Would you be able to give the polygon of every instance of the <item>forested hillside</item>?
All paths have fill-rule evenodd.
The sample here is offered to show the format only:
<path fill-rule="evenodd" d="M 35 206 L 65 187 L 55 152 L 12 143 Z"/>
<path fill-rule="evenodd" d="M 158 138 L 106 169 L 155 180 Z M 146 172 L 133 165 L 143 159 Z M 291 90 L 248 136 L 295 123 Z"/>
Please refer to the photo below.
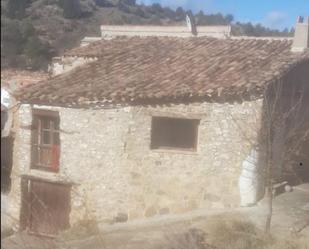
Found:
<path fill-rule="evenodd" d="M 154 4 L 150 6 L 138 5 L 135 0 L 1 0 L 1 51 L 2 67 L 24 68 L 33 70 L 42 69 L 46 69 L 51 57 L 61 53 L 66 49 L 76 46 L 84 36 L 99 36 L 99 26 L 102 24 L 132 24 L 155 25 L 184 24 L 186 10 L 180 7 L 175 10 L 167 7 L 163 7 L 159 4 Z M 289 36 L 294 32 L 287 29 L 281 31 L 268 29 L 260 25 L 254 25 L 250 23 L 241 23 L 235 22 L 233 15 L 211 14 L 206 14 L 201 11 L 195 15 L 196 21 L 198 25 L 208 25 L 231 24 L 233 35 L 268 36 Z"/>

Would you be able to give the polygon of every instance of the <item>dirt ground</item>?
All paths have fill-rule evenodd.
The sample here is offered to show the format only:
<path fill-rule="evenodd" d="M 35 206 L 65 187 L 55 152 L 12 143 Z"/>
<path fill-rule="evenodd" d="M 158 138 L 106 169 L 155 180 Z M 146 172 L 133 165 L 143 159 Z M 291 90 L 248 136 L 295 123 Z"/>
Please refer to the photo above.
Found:
<path fill-rule="evenodd" d="M 283 235 L 295 232 L 300 233 L 309 237 L 309 183 L 308 183 L 293 187 L 293 191 L 284 193 L 279 195 L 275 197 L 273 205 L 272 231 Z M 257 206 L 247 210 L 249 216 L 252 221 L 260 227 L 263 228 L 265 219 L 265 204 L 263 201 Z"/>
<path fill-rule="evenodd" d="M 137 221 L 100 227 L 101 232 L 100 235 L 75 240 L 63 238 L 51 239 L 32 236 L 25 233 L 19 233 L 2 240 L 1 243 L 3 249 L 138 249 L 136 248 L 150 249 L 163 248 L 165 242 L 168 241 L 167 234 L 171 234 L 175 237 L 180 234 L 184 233 L 186 229 L 203 227 L 212 216 L 226 214 L 232 217 L 241 216 L 247 217 L 260 228 L 264 226 L 266 210 L 263 200 L 257 206 L 248 208 L 242 208 L 235 210 L 210 212 L 205 210 L 200 210 L 183 215 L 168 215 L 141 221 Z M 293 192 L 284 193 L 279 195 L 275 198 L 273 208 L 272 231 L 273 234 L 284 236 L 293 233 L 297 233 L 309 237 L 309 184 L 304 184 L 293 188 Z"/>

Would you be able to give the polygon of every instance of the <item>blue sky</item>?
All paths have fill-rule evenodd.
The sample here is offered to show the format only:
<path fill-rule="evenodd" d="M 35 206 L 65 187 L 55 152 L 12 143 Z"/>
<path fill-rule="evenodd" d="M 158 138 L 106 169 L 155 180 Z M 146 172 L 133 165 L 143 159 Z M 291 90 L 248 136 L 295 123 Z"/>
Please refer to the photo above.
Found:
<path fill-rule="evenodd" d="M 137 0 L 137 2 L 146 4 L 159 3 L 163 6 L 168 6 L 174 8 L 181 6 L 185 9 L 190 9 L 194 12 L 201 10 L 208 14 L 220 12 L 224 14 L 233 14 L 236 21 L 247 22 L 260 23 L 268 27 L 280 29 L 286 27 L 290 28 L 295 25 L 296 19 L 298 15 L 309 16 L 309 0 Z"/>

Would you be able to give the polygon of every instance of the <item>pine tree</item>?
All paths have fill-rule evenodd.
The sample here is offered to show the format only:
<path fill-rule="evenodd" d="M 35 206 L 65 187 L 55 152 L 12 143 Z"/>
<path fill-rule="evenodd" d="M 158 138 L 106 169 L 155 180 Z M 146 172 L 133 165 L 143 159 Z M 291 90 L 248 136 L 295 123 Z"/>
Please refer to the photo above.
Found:
<path fill-rule="evenodd" d="M 21 19 L 25 16 L 25 12 L 27 7 L 29 3 L 29 0 L 9 0 L 8 3 L 7 7 L 8 17 L 13 18 Z"/>
<path fill-rule="evenodd" d="M 63 16 L 66 18 L 70 19 L 79 18 L 81 15 L 81 8 L 79 0 L 60 0 L 59 4 L 63 9 Z"/>
<path fill-rule="evenodd" d="M 186 15 L 185 12 L 182 7 L 178 7 L 176 10 L 176 20 L 184 20 Z"/>

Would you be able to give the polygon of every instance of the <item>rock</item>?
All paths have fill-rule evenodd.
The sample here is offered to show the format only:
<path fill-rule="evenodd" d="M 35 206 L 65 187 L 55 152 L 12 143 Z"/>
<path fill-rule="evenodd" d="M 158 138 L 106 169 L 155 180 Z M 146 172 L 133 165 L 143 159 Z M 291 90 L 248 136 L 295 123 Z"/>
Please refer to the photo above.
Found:
<path fill-rule="evenodd" d="M 170 212 L 169 208 L 167 207 L 163 208 L 162 207 L 159 211 L 159 214 L 162 215 L 169 214 Z"/>
<path fill-rule="evenodd" d="M 102 224 L 106 224 L 110 225 L 115 223 L 115 220 L 113 219 L 106 219 L 108 218 L 104 219 L 100 221 Z"/>
<path fill-rule="evenodd" d="M 119 223 L 123 222 L 127 222 L 128 220 L 128 215 L 125 213 L 118 213 L 117 216 L 114 217 L 114 222 Z"/>
<path fill-rule="evenodd" d="M 131 172 L 131 177 L 134 179 L 140 178 L 140 174 L 136 172 Z"/>
<path fill-rule="evenodd" d="M 157 213 L 157 211 L 155 207 L 154 206 L 150 206 L 152 207 L 147 208 L 145 212 L 145 217 L 151 217 L 156 215 Z"/>
<path fill-rule="evenodd" d="M 189 200 L 187 203 L 187 209 L 188 211 L 193 210 L 198 208 L 198 205 L 196 201 L 194 200 Z"/>
<path fill-rule="evenodd" d="M 212 202 L 216 202 L 220 201 L 220 197 L 217 196 L 212 194 L 206 193 L 204 196 L 204 200 L 207 200 Z"/>
<path fill-rule="evenodd" d="M 301 209 L 305 211 L 309 211 L 309 203 L 306 204 L 301 207 Z"/>
<path fill-rule="evenodd" d="M 166 195 L 166 193 L 164 191 L 160 190 L 158 190 L 157 193 L 157 195 Z"/>
<path fill-rule="evenodd" d="M 285 185 L 284 190 L 285 188 L 285 192 L 292 192 L 293 188 L 289 185 Z"/>
<path fill-rule="evenodd" d="M 224 207 L 223 203 L 219 202 L 215 202 L 211 204 L 211 208 L 218 209 L 224 209 Z"/>

